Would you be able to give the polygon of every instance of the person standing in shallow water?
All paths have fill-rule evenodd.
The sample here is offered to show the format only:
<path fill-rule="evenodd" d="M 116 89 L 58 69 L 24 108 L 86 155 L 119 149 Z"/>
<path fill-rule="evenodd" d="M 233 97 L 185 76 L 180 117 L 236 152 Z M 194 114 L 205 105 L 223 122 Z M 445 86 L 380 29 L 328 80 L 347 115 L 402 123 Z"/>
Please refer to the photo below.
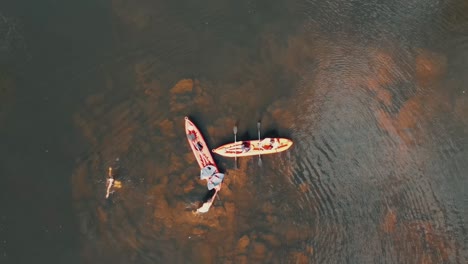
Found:
<path fill-rule="evenodd" d="M 108 170 L 108 176 L 106 182 L 106 194 L 105 198 L 108 199 L 111 193 L 113 193 L 115 188 L 121 188 L 121 182 L 117 180 L 115 180 L 115 174 L 113 171 L 112 167 L 109 167 Z M 118 162 L 118 159 L 117 160 Z"/>
<path fill-rule="evenodd" d="M 115 182 L 112 172 L 112 167 L 109 167 L 108 170 L 108 175 L 106 183 L 107 188 L 106 189 L 106 199 L 108 198 L 111 192 L 111 190 L 114 184 L 114 180 Z"/>

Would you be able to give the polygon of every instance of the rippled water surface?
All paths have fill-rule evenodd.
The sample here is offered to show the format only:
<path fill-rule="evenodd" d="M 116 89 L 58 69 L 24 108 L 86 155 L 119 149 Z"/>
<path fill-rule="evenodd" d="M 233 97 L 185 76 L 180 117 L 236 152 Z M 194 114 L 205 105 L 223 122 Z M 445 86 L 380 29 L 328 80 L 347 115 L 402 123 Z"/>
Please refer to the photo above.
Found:
<path fill-rule="evenodd" d="M 0 55 L 4 55 L 0 77 L 0 124 L 3 146 L 0 170 L 10 187 L 2 187 L 2 203 L 7 210 L 1 215 L 0 256 L 9 263 L 25 263 L 34 260 L 45 263 L 466 263 L 468 259 L 468 151 L 468 18 L 466 1 L 225 1 L 135 1 L 119 0 L 75 3 L 13 4 L 0 11 Z M 238 139 L 256 139 L 256 121 L 261 120 L 261 135 L 288 137 L 295 143 L 292 149 L 280 154 L 258 157 L 239 158 L 236 170 L 233 159 L 214 156 L 226 178 L 218 199 L 207 214 L 195 215 L 192 210 L 207 191 L 184 135 L 184 118 L 187 114 L 198 125 L 211 149 L 233 140 L 233 125 L 238 125 Z M 119 168 L 117 176 L 123 186 L 104 200 L 107 167 Z"/>

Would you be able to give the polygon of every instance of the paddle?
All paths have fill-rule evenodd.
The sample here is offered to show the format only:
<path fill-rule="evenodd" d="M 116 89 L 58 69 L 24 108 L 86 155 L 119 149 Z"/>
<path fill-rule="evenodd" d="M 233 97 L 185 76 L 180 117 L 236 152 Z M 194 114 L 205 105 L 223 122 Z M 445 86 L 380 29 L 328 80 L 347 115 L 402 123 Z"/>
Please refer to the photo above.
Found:
<path fill-rule="evenodd" d="M 259 144 L 259 148 L 262 148 L 260 141 L 260 128 L 261 124 L 259 120 L 257 123 L 258 135 Z M 259 159 L 258 164 L 261 168 L 262 164 L 261 156 L 259 153 Z"/>
<path fill-rule="evenodd" d="M 237 142 L 236 140 L 237 130 L 237 126 L 234 126 L 233 131 L 235 140 L 235 144 Z M 235 148 L 235 169 L 237 169 L 237 151 Z"/>

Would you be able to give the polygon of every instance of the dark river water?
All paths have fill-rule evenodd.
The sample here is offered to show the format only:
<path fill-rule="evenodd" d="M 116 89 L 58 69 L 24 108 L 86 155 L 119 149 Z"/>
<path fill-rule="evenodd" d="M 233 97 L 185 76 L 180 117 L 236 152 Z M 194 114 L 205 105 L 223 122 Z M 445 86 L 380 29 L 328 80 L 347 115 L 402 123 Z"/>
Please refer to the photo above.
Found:
<path fill-rule="evenodd" d="M 39 1 L 1 1 L 0 7 L 0 263 L 468 263 L 468 1 L 337 0 L 241 1 L 214 0 L 200 1 L 125 0 Z M 233 159 L 214 156 L 226 176 L 222 190 L 209 213 L 198 215 L 191 212 L 206 192 L 205 183 L 199 180 L 199 168 L 184 135 L 184 118 L 187 114 L 199 127 L 211 148 L 233 141 L 233 126 L 238 124 L 238 139 L 256 139 L 256 121 L 261 120 L 261 135 L 288 137 L 296 144 L 285 153 L 260 157 L 239 158 L 236 170 Z M 123 185 L 105 200 L 107 167 L 119 168 L 117 178 Z"/>

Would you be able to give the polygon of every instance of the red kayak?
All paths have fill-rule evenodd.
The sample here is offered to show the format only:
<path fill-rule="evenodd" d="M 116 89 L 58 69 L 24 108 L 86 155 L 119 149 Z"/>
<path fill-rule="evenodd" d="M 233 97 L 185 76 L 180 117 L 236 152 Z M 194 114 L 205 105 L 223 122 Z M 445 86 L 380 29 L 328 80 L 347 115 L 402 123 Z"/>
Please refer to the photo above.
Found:
<path fill-rule="evenodd" d="M 190 121 L 188 117 L 185 117 L 185 130 L 189 144 L 196 158 L 199 165 L 200 169 L 202 169 L 208 165 L 212 165 L 216 167 L 216 170 L 218 170 L 214 160 L 208 147 L 202 135 L 196 126 Z"/>
<path fill-rule="evenodd" d="M 237 141 L 237 126 L 234 126 L 233 130 L 234 134 L 234 142 L 223 145 L 217 148 L 212 150 L 212 152 L 222 156 L 229 157 L 233 157 L 237 159 L 237 157 L 255 156 L 259 155 L 259 165 L 261 165 L 261 161 L 260 156 L 262 155 L 279 153 L 287 150 L 294 144 L 290 139 L 282 138 L 267 138 L 261 139 L 261 135 L 260 130 L 261 124 L 259 120 L 257 123 L 258 140 Z"/>
<path fill-rule="evenodd" d="M 217 148 L 212 150 L 212 152 L 226 157 L 238 157 L 253 156 L 271 154 L 282 152 L 290 148 L 294 144 L 291 140 L 284 138 L 266 138 L 262 140 L 257 140 L 239 141 L 223 145 Z"/>
<path fill-rule="evenodd" d="M 198 163 L 201 170 L 200 177 L 203 180 L 207 180 L 207 186 L 210 191 L 209 193 L 211 197 L 208 198 L 201 207 L 197 209 L 197 212 L 202 213 L 208 212 L 217 195 L 221 188 L 222 181 L 224 177 L 224 174 L 220 173 L 212 156 L 210 150 L 207 145 L 202 135 L 197 127 L 190 121 L 188 117 L 185 117 L 185 130 L 188 142 L 196 158 Z"/>

